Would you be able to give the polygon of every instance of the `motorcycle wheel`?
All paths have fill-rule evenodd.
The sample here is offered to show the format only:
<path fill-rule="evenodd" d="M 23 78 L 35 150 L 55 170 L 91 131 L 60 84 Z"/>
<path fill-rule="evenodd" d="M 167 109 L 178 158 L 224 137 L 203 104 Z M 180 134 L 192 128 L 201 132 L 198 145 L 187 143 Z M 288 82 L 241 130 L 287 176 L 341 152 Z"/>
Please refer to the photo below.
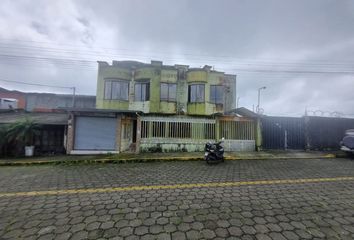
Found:
<path fill-rule="evenodd" d="M 206 159 L 205 159 L 207 164 L 210 165 L 214 163 L 212 162 L 214 162 L 210 156 L 207 156 Z"/>

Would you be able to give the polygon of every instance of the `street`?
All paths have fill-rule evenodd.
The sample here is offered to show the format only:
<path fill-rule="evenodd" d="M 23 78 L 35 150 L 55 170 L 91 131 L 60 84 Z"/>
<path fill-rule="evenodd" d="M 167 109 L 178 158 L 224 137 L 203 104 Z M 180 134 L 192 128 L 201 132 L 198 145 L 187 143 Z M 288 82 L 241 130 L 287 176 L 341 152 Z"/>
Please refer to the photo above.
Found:
<path fill-rule="evenodd" d="M 89 164 L 16 166 L 0 167 L 0 239 L 170 239 L 354 239 L 354 161 L 350 159 L 301 159 L 291 160 L 257 160 L 227 161 L 223 164 L 209 166 L 200 161 L 157 162 L 120 164 Z"/>

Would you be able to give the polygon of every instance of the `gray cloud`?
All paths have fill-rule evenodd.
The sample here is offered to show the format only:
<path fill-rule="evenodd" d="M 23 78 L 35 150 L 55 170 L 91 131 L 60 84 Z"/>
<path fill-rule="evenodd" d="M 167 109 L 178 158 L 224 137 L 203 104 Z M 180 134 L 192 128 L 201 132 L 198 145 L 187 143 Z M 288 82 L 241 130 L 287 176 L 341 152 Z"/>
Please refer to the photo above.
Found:
<path fill-rule="evenodd" d="M 203 0 L 191 1 L 187 0 L 177 1 L 155 0 L 147 1 L 139 0 L 102 2 L 93 0 L 66 0 L 55 2 L 37 1 L 35 7 L 32 1 L 3 1 L 0 10 L 0 54 L 13 54 L 37 57 L 73 59 L 85 59 L 85 62 L 70 61 L 28 60 L 0 56 L 0 78 L 58 85 L 76 86 L 79 93 L 94 94 L 96 86 L 96 60 L 131 59 L 145 61 L 152 59 L 159 59 L 169 64 L 180 63 L 194 66 L 211 65 L 218 69 L 238 75 L 238 93 L 241 105 L 250 108 L 257 103 L 257 89 L 262 86 L 268 86 L 262 93 L 262 105 L 266 114 L 285 115 L 302 115 L 306 107 L 354 114 L 352 108 L 354 101 L 351 91 L 354 87 L 353 74 L 318 74 L 300 73 L 304 71 L 335 71 L 339 72 L 354 71 L 354 2 L 349 0 L 339 1 L 331 0 L 297 1 L 283 0 L 221 1 Z M 27 90 L 47 91 L 52 89 L 42 89 L 1 83 L 2 86 Z M 262 70 L 299 71 L 299 73 L 279 72 L 251 72 L 254 70 Z"/>

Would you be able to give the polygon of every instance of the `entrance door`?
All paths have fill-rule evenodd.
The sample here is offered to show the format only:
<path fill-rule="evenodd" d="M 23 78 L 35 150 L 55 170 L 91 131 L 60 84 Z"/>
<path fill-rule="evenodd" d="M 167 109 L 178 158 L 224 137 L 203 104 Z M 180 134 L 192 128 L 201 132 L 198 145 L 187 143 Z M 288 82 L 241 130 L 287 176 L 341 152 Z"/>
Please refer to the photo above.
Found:
<path fill-rule="evenodd" d="M 137 133 L 137 120 L 133 120 L 133 133 L 131 134 L 133 134 L 132 138 L 132 142 L 135 143 L 136 143 Z"/>

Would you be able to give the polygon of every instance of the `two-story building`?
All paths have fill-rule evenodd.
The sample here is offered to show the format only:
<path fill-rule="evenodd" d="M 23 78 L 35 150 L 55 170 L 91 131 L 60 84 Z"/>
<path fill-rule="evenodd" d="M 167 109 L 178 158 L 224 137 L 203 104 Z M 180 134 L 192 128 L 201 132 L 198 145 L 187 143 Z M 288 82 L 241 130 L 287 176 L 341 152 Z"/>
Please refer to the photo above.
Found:
<path fill-rule="evenodd" d="M 201 68 L 190 68 L 186 65 L 165 65 L 160 61 L 152 61 L 148 64 L 134 61 L 114 61 L 111 65 L 106 62 L 99 62 L 97 83 L 96 110 L 78 109 L 73 109 L 69 123 L 67 152 L 72 153 L 116 152 L 129 151 L 199 151 L 203 149 L 205 142 L 223 137 L 235 142 L 230 142 L 235 149 L 253 150 L 255 145 L 255 125 L 254 120 L 237 116 L 223 116 L 224 112 L 228 112 L 236 107 L 236 76 L 213 70 L 209 65 Z"/>
<path fill-rule="evenodd" d="M 102 109 L 112 109 L 142 111 L 143 113 L 197 115 L 211 115 L 218 112 L 221 113 L 225 110 L 229 110 L 235 107 L 236 75 L 227 75 L 222 72 L 212 70 L 210 66 L 191 69 L 185 65 L 178 65 L 172 66 L 164 65 L 158 61 L 151 61 L 151 65 L 138 62 L 124 61 L 121 62 L 113 61 L 112 66 L 105 62 L 99 62 L 98 78 L 97 85 L 97 108 Z"/>

